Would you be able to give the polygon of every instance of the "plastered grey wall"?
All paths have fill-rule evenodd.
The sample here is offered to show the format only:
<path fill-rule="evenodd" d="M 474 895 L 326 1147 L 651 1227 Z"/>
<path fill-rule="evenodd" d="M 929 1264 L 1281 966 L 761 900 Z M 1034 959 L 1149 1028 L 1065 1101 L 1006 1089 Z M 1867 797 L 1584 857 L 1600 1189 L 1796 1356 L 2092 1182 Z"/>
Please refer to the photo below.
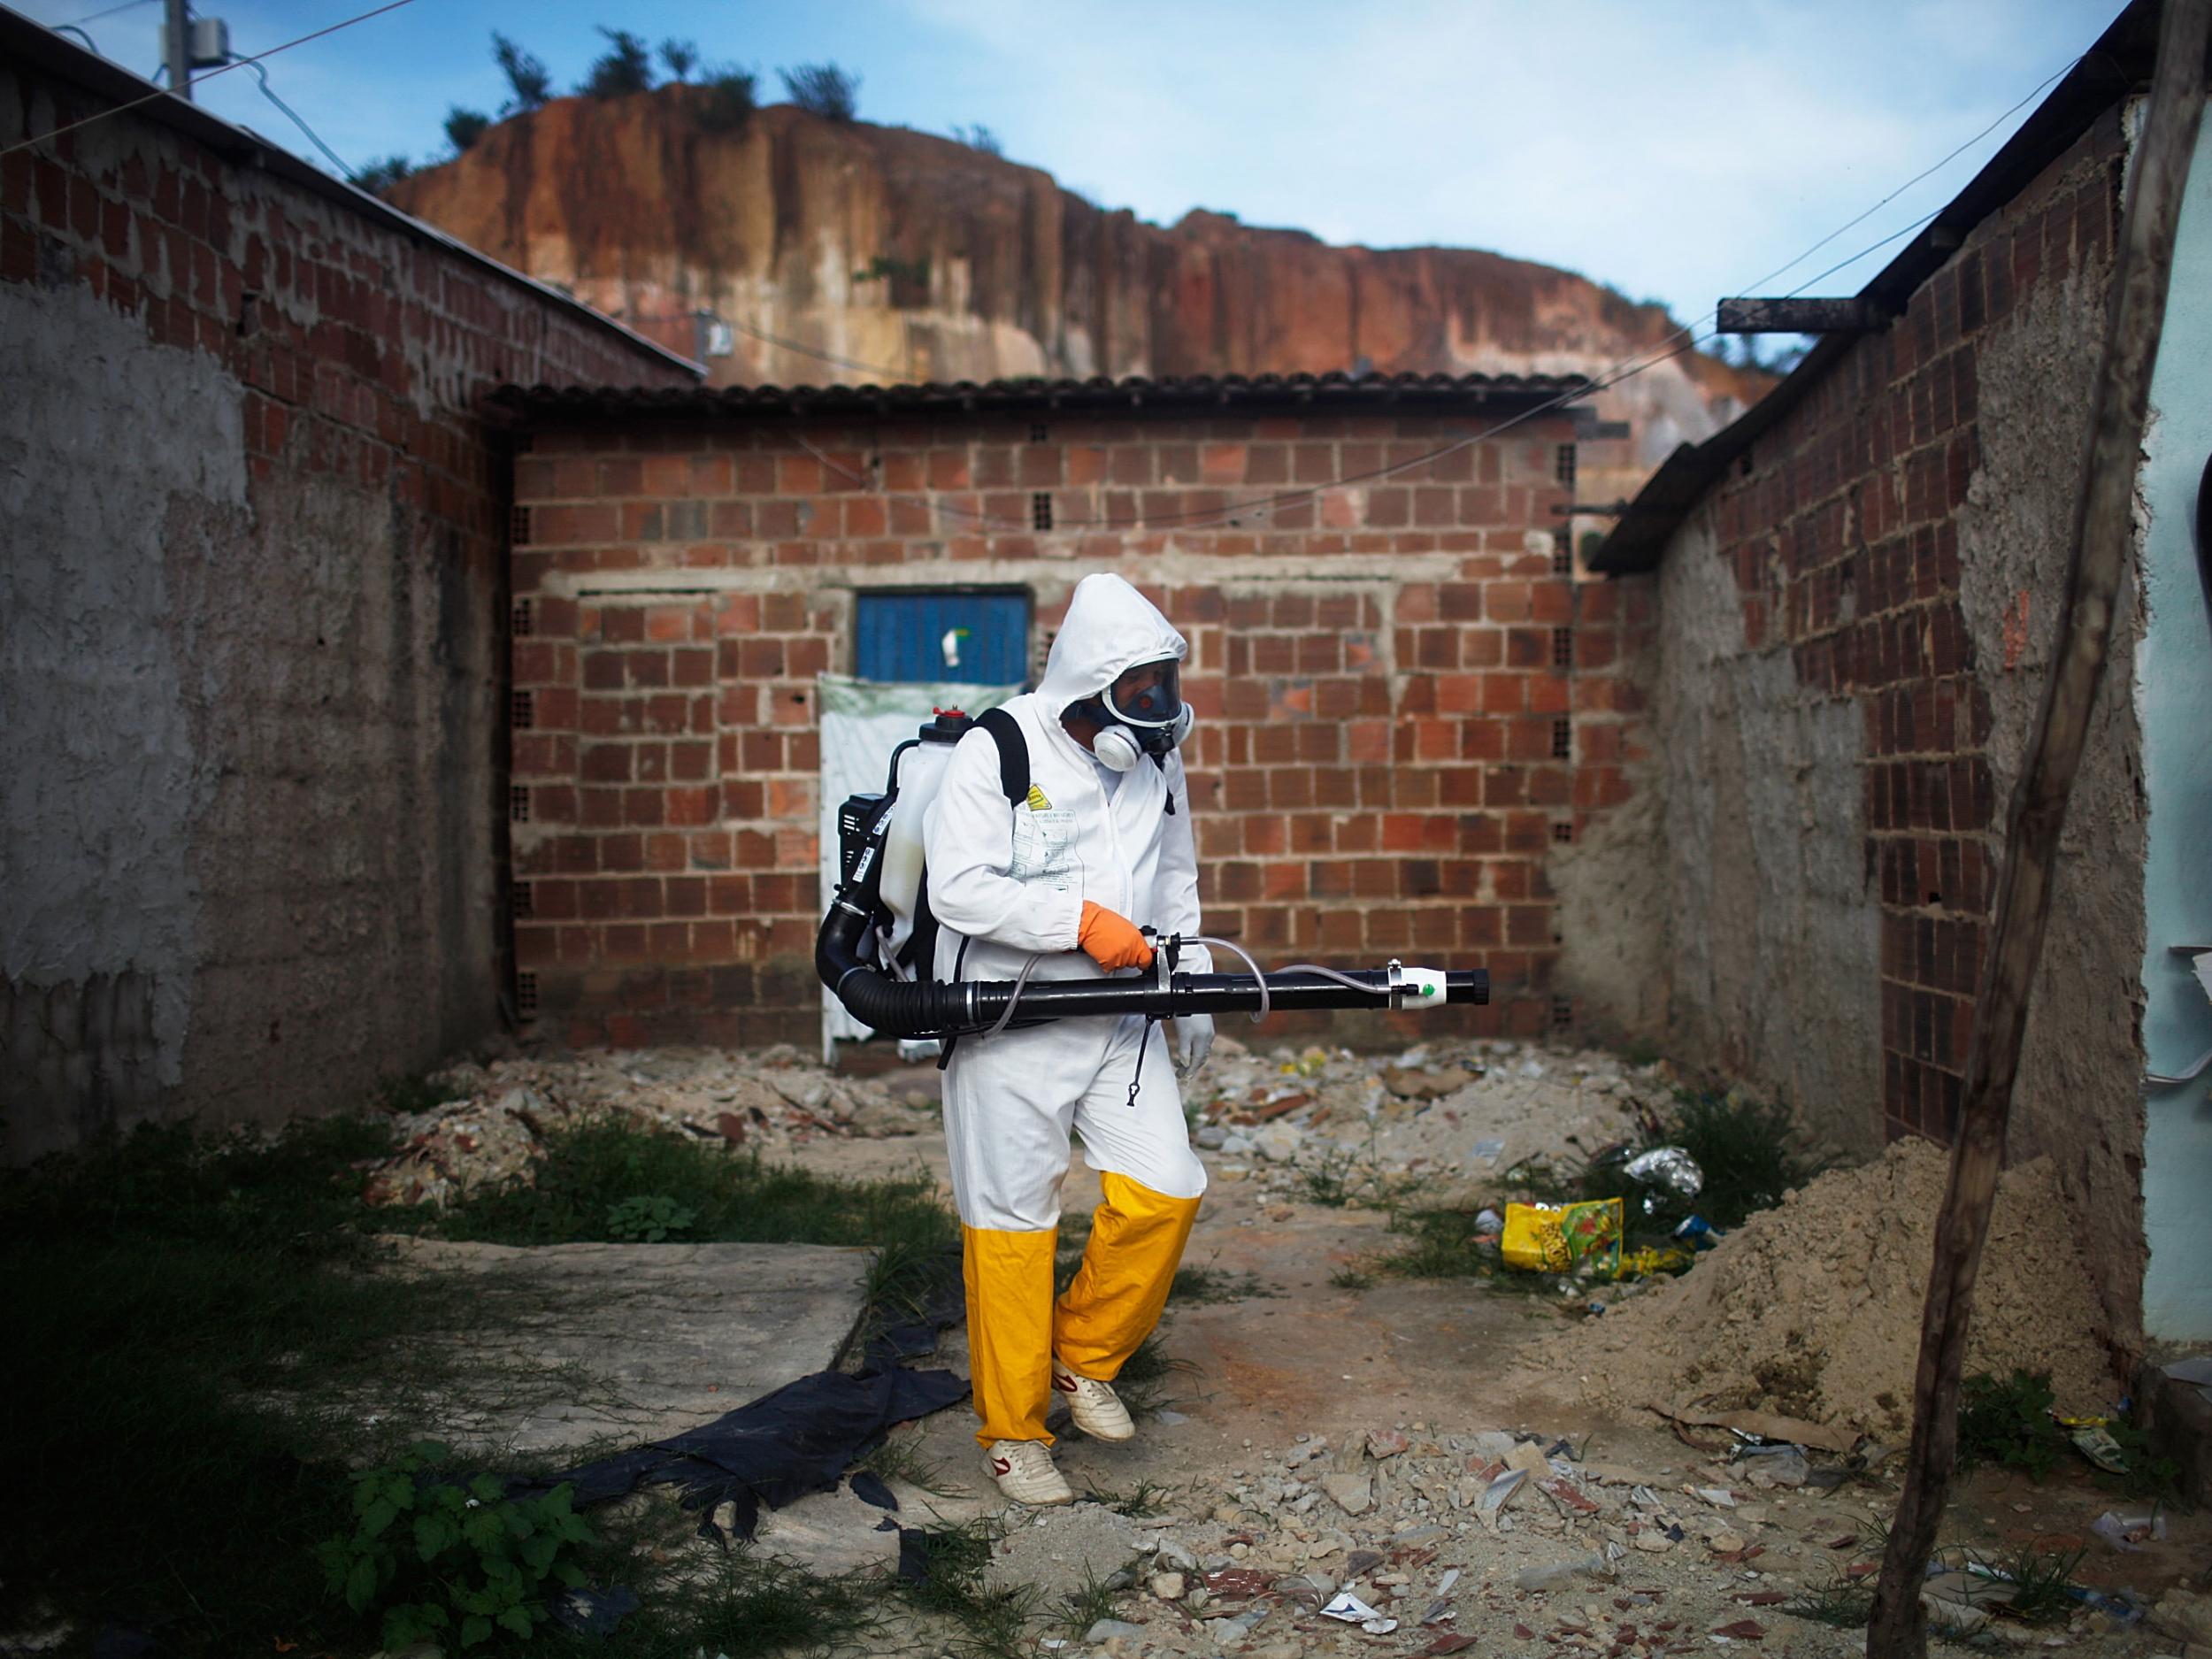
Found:
<path fill-rule="evenodd" d="M 1878 1137 L 1870 1102 L 1879 1097 L 1879 919 L 1867 887 L 1863 799 L 1863 717 L 1855 702 L 1800 687 L 1787 648 L 1747 652 L 1736 583 L 1717 553 L 1709 513 L 1700 512 L 1676 536 L 1662 570 L 1653 744 L 1661 758 L 1663 891 L 1667 896 L 1668 1029 L 1678 1051 L 1791 1107 L 1815 1141 L 1842 1152 L 1871 1151 Z"/>
<path fill-rule="evenodd" d="M 2008 1158 L 2052 1157 L 2085 1257 L 2123 1349 L 2136 1344 L 2145 1252 L 2141 1212 L 2143 875 L 2147 847 L 2139 727 L 2131 694 L 2140 627 L 2139 572 L 2131 566 L 2120 599 L 2108 666 L 2067 812 L 2051 910 L 2012 1109 Z M 2103 265 L 2043 288 L 1984 344 L 1980 365 L 1982 407 L 2005 415 L 1981 422 L 1982 459 L 1960 513 L 1961 603 L 1993 719 L 1987 746 L 2001 829 L 2042 695 L 2062 604 L 2071 529 L 2108 305 Z"/>
<path fill-rule="evenodd" d="M 204 353 L 151 344 L 139 322 L 69 284 L 0 286 L 0 508 L 10 543 L 0 570 L 0 1087 L 11 1160 L 70 1145 L 95 1128 L 192 1112 L 213 1122 L 273 1119 L 357 1100 L 375 1078 L 419 1067 L 495 1023 L 495 767 L 499 711 L 497 573 L 483 557 L 472 568 L 427 521 L 380 492 L 304 473 L 275 472 L 250 486 L 240 386 Z"/>
<path fill-rule="evenodd" d="M 192 837 L 215 792 L 192 710 L 194 624 L 177 626 L 165 543 L 177 511 L 228 541 L 243 529 L 247 477 L 237 385 L 198 354 L 162 350 L 82 287 L 42 290 L 0 285 L 0 514 L 10 548 L 0 571 L 0 827 L 1 1079 L 11 1146 L 42 1150 L 99 1123 L 143 1117 L 180 1083 L 194 1004 L 194 969 L 207 948 L 206 899 L 193 866 Z"/>
<path fill-rule="evenodd" d="M 1589 1037 L 1613 1042 L 1661 1041 L 1667 1037 L 1668 1007 L 1673 969 L 1668 941 L 1671 902 L 1664 854 L 1666 764 L 1641 723 L 1629 724 L 1639 741 L 1622 759 L 1629 797 L 1607 811 L 1586 814 L 1576 841 L 1549 847 L 1545 872 L 1557 899 L 1555 926 L 1560 939 L 1554 989 L 1576 1000 L 1578 1027 Z M 1642 687 L 1659 680 L 1659 645 L 1654 634 L 1619 664 L 1623 681 Z M 1658 585 L 1652 576 L 1623 579 L 1624 588 Z"/>

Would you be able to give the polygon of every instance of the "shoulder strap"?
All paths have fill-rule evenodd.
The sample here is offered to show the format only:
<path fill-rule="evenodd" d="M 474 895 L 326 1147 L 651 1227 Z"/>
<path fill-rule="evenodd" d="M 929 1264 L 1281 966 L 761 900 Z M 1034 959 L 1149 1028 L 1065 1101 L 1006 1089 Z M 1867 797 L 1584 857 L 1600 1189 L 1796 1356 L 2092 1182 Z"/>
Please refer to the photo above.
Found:
<path fill-rule="evenodd" d="M 1166 755 L 1156 754 L 1153 757 L 1167 786 L 1165 795 L 1165 816 L 1171 817 L 1176 815 L 1175 800 L 1171 779 L 1169 775 L 1166 762 Z"/>
<path fill-rule="evenodd" d="M 1031 785 L 1030 762 L 1026 740 L 1016 718 L 1003 707 L 989 709 L 976 718 L 976 724 L 991 734 L 999 749 L 1002 790 L 1010 805 L 1021 803 L 1029 795 Z"/>

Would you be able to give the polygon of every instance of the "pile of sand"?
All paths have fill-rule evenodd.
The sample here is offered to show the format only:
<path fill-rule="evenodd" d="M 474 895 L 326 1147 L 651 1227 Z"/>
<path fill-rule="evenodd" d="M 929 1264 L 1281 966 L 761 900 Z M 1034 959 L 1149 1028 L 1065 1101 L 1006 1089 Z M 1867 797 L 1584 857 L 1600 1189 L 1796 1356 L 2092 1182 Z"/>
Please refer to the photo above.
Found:
<path fill-rule="evenodd" d="M 1542 1344 L 1534 1356 L 1555 1389 L 1563 1374 L 1574 1376 L 1586 1400 L 1610 1409 L 1705 1402 L 1717 1409 L 1756 1409 L 1893 1435 L 1907 1428 L 1937 1211 L 1947 1180 L 1948 1153 L 1924 1140 L 1896 1141 L 1874 1164 L 1824 1175 L 1738 1229 L 1689 1272 Z M 2107 1367 L 2099 1307 L 2064 1221 L 2065 1212 L 2047 1160 L 2037 1160 L 2003 1174 L 1976 1291 L 1965 1371 L 2007 1376 L 2016 1368 L 2049 1372 L 2062 1412 L 2104 1411 L 2119 1392 Z"/>

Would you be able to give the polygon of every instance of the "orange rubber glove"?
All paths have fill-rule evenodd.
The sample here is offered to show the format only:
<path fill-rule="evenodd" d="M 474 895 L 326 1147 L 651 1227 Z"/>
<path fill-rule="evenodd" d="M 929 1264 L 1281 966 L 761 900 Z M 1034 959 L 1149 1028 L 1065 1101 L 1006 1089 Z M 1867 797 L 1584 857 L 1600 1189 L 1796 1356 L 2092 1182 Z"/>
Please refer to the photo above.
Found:
<path fill-rule="evenodd" d="M 1121 915 L 1087 899 L 1083 902 L 1079 931 L 1079 947 L 1107 972 L 1131 967 L 1150 967 L 1156 953 L 1133 924 Z"/>

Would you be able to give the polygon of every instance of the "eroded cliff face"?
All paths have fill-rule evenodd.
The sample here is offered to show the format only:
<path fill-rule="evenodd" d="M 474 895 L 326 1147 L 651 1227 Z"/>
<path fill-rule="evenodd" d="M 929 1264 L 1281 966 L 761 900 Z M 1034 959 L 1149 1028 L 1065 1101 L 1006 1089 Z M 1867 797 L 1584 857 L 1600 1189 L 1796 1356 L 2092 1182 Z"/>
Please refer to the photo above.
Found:
<path fill-rule="evenodd" d="M 1638 353 L 1665 349 L 1673 321 L 1573 273 L 1487 252 L 1434 248 L 1384 250 L 1330 246 L 1302 232 L 1251 228 L 1219 213 L 1194 212 L 1165 230 L 1062 190 L 1048 174 L 920 132 L 819 119 L 787 105 L 759 111 L 741 133 L 710 131 L 699 88 L 674 87 L 608 103 L 568 98 L 497 126 L 457 161 L 410 177 L 390 193 L 396 204 L 687 353 L 699 349 L 698 311 L 730 322 L 733 350 L 710 358 L 717 383 L 819 384 L 833 381 L 1371 371 L 1596 373 Z M 1600 415 L 1631 422 L 1632 437 L 1586 449 L 1582 492 L 1631 489 L 1678 441 L 1700 439 L 1734 416 L 1769 382 L 1686 351 L 1599 397 Z"/>

